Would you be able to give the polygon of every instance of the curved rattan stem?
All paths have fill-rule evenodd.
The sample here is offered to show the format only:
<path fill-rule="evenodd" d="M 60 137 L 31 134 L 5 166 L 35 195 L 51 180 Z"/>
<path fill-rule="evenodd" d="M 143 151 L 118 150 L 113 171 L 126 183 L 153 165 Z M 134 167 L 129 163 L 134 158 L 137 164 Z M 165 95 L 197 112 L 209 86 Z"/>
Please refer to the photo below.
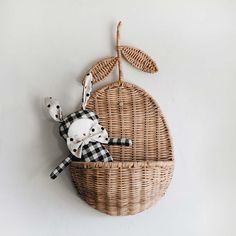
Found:
<path fill-rule="evenodd" d="M 122 70 L 121 57 L 120 42 L 120 31 L 121 21 L 120 21 L 117 26 L 116 44 L 117 53 L 118 63 L 118 70 L 119 74 L 118 77 L 120 84 L 122 83 L 123 79 L 123 74 Z"/>

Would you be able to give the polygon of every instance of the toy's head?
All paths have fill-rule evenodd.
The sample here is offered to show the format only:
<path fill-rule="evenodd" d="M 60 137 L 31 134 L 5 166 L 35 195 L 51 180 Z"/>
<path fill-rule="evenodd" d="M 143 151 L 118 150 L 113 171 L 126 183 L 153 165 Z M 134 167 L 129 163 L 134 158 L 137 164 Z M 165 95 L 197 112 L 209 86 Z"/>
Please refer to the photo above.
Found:
<path fill-rule="evenodd" d="M 92 74 L 90 73 L 86 75 L 84 82 L 83 94 L 82 99 L 82 109 L 68 115 L 64 117 L 62 113 L 62 109 L 58 101 L 51 97 L 45 98 L 45 104 L 48 109 L 50 115 L 55 121 L 60 122 L 59 131 L 60 135 L 63 137 L 67 144 L 68 148 L 73 155 L 79 158 L 81 157 L 81 152 L 80 152 L 82 145 L 88 144 L 89 142 L 93 142 L 108 143 L 108 136 L 107 132 L 104 127 L 99 124 L 98 116 L 92 111 L 86 110 L 86 105 L 91 93 L 92 89 Z"/>

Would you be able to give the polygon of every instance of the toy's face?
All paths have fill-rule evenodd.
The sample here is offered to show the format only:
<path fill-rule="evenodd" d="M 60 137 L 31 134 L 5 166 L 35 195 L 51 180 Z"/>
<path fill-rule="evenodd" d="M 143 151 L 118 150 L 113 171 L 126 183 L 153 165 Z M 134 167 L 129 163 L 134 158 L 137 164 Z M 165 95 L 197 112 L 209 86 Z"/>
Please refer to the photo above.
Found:
<path fill-rule="evenodd" d="M 79 158 L 81 157 L 81 145 L 84 145 L 89 143 L 90 142 L 97 142 L 108 143 L 108 135 L 106 130 L 99 124 L 97 120 L 94 120 L 86 118 L 82 118 L 80 119 L 76 119 L 70 126 L 68 130 L 67 143 L 68 148 L 73 155 Z"/>
<path fill-rule="evenodd" d="M 94 121 L 90 119 L 76 119 L 70 126 L 68 132 L 68 137 L 72 142 L 77 143 L 86 138 L 90 135 L 92 127 L 95 125 L 95 121 Z"/>

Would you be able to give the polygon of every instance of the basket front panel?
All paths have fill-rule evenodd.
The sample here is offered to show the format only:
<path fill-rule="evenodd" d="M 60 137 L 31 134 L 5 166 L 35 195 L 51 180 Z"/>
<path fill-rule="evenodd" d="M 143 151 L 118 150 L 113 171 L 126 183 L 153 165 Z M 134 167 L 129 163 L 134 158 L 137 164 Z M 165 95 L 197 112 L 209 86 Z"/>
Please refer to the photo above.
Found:
<path fill-rule="evenodd" d="M 132 147 L 116 146 L 107 146 L 115 161 L 132 161 L 155 160 L 165 161 L 173 159 L 171 142 L 168 129 L 164 118 L 158 105 L 153 98 L 142 89 L 132 84 L 125 82 L 123 82 L 121 86 L 118 82 L 110 84 L 94 92 L 88 103 L 87 108 L 96 112 L 100 119 L 101 124 L 107 129 L 110 137 L 124 137 L 132 139 L 133 143 Z"/>
<path fill-rule="evenodd" d="M 147 162 L 133 163 L 127 162 L 119 163 L 115 162 L 111 163 L 90 163 L 72 162 L 71 167 L 72 179 L 81 198 L 94 208 L 102 212 L 112 215 L 129 215 L 138 213 L 150 207 L 164 195 L 169 185 L 173 172 L 173 168 L 174 164 L 173 161 L 161 161 L 149 163 Z"/>

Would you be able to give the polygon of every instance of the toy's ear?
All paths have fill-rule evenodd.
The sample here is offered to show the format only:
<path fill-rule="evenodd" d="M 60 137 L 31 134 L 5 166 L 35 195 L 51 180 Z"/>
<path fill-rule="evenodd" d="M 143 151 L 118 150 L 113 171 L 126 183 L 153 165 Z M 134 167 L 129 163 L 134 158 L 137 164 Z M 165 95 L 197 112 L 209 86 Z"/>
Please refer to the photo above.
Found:
<path fill-rule="evenodd" d="M 61 122 L 63 119 L 61 107 L 56 99 L 54 99 L 51 97 L 46 97 L 45 100 L 45 106 L 46 106 L 51 117 L 56 121 Z"/>
<path fill-rule="evenodd" d="M 82 109 L 85 110 L 86 106 L 92 90 L 93 84 L 93 77 L 91 72 L 87 74 L 84 80 L 83 94 L 82 99 Z"/>

